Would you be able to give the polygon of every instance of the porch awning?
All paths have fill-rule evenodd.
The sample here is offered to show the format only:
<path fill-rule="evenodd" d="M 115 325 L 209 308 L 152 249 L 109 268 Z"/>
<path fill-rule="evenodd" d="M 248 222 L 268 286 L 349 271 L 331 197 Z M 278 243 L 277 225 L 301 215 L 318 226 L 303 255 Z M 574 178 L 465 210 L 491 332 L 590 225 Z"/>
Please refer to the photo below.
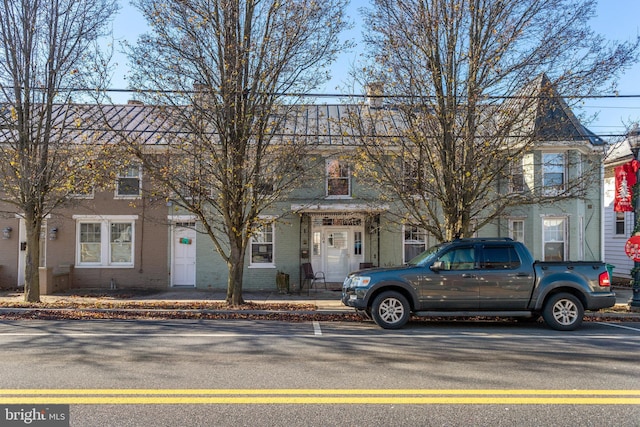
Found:
<path fill-rule="evenodd" d="M 349 204 L 343 203 L 337 203 L 335 204 L 324 204 L 292 205 L 291 210 L 296 213 L 319 217 L 345 217 L 359 215 L 376 214 L 388 210 L 388 205 Z"/>

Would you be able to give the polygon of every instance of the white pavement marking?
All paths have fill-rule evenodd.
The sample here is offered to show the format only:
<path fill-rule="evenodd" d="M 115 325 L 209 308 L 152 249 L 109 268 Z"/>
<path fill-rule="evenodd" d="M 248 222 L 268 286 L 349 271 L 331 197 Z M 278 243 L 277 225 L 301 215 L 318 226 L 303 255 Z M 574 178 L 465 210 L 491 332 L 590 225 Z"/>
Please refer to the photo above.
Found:
<path fill-rule="evenodd" d="M 596 322 L 599 324 L 612 327 L 630 330 L 636 331 L 640 332 L 640 328 L 636 328 L 628 326 L 611 323 L 601 322 Z"/>
<path fill-rule="evenodd" d="M 330 332 L 329 336 L 333 338 L 345 338 L 376 339 L 382 336 L 389 339 L 467 339 L 488 338 L 500 340 L 511 340 L 515 339 L 526 340 L 559 340 L 563 341 L 588 339 L 593 340 L 631 340 L 635 341 L 636 337 L 627 335 L 614 335 L 606 334 L 600 335 L 590 334 L 569 336 L 565 334 L 551 335 L 535 335 L 515 333 L 508 334 L 500 333 L 474 333 L 470 332 L 448 333 L 421 333 L 417 334 L 407 333 L 385 333 L 379 334 Z M 264 337 L 269 338 L 310 337 L 308 333 L 288 333 L 202 332 L 179 333 L 173 332 L 149 332 L 145 331 L 133 332 L 49 332 L 36 331 L 16 332 L 0 332 L 0 338 L 23 337 L 56 337 L 79 338 L 114 337 L 170 338 L 174 339 L 185 338 L 222 338 L 235 337 L 258 338 Z M 318 321 L 312 321 L 314 332 L 312 336 L 325 336 Z M 636 328 L 603 322 L 602 325 L 640 332 L 640 328 Z"/>
<path fill-rule="evenodd" d="M 237 333 L 233 332 L 225 333 L 155 333 L 151 332 L 129 333 L 106 332 L 102 333 L 54 333 L 0 333 L 0 338 L 5 337 L 28 337 L 49 336 L 75 338 L 90 337 L 134 337 L 157 338 L 211 338 L 222 337 L 226 338 L 231 337 L 278 337 L 282 338 L 293 337 L 298 337 L 302 334 L 274 334 L 252 333 Z"/>
<path fill-rule="evenodd" d="M 319 336 L 323 335 L 322 334 L 321 328 L 319 322 L 317 321 L 313 321 L 314 335 Z"/>

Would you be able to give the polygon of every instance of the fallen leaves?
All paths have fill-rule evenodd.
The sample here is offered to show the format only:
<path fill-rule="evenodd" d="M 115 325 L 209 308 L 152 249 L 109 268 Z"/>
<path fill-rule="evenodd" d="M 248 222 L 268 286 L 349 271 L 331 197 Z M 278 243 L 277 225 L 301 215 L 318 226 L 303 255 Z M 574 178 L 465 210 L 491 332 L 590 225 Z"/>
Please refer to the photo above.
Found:
<path fill-rule="evenodd" d="M 0 318 L 6 319 L 79 320 L 102 319 L 147 319 L 151 320 L 174 319 L 235 319 L 276 320 L 294 322 L 321 321 L 358 321 L 362 319 L 358 314 L 349 310 L 343 313 L 319 312 L 315 304 L 299 302 L 285 302 L 259 303 L 248 301 L 238 306 L 232 306 L 223 301 L 204 300 L 200 301 L 170 301 L 164 300 L 136 301 L 110 300 L 106 298 L 87 298 L 77 297 L 37 303 L 30 303 L 12 300 L 0 301 Z"/>
<path fill-rule="evenodd" d="M 362 317 L 354 312 L 336 313 L 328 313 L 313 311 L 251 310 L 171 310 L 109 309 L 76 309 L 67 308 L 63 309 L 23 309 L 0 312 L 0 318 L 8 320 L 27 319 L 52 320 L 89 320 L 112 319 L 145 320 L 190 319 L 212 320 L 223 319 L 271 320 L 292 322 L 329 321 L 361 321 Z"/>
<path fill-rule="evenodd" d="M 116 310 L 240 310 L 273 310 L 277 311 L 286 310 L 303 310 L 312 311 L 317 309 L 316 304 L 304 303 L 288 303 L 284 302 L 272 303 L 262 303 L 246 302 L 242 305 L 238 306 L 232 306 L 222 301 L 166 301 L 162 300 L 146 301 L 107 301 L 98 299 L 97 301 L 85 302 L 87 301 L 62 300 L 50 302 L 31 303 L 20 301 L 0 301 L 0 308 L 19 308 L 50 309 L 93 309 Z"/>

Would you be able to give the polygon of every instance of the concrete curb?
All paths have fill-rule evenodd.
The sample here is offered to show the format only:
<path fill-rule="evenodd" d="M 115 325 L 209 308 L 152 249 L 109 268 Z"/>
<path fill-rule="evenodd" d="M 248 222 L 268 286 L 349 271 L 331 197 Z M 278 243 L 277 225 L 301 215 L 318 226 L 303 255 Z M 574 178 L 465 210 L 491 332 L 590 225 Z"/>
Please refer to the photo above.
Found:
<path fill-rule="evenodd" d="M 316 306 L 316 310 L 300 309 L 271 309 L 267 310 L 259 309 L 211 309 L 203 308 L 199 309 L 181 308 L 124 308 L 113 307 L 99 308 L 86 307 L 70 308 L 58 307 L 54 308 L 40 307 L 0 307 L 0 315 L 23 315 L 28 319 L 27 314 L 32 313 L 37 317 L 36 313 L 98 313 L 105 315 L 104 319 L 108 319 L 107 313 L 127 315 L 134 316 L 137 312 L 140 317 L 158 315 L 165 315 L 176 318 L 182 313 L 192 319 L 198 318 L 198 314 L 205 316 L 223 315 L 241 317 L 242 315 L 269 316 L 279 315 L 291 317 L 298 316 L 304 317 L 321 316 L 342 316 L 350 318 L 357 314 L 353 308 L 344 306 L 335 292 L 318 292 L 306 297 L 299 295 L 288 294 L 284 295 L 271 292 L 247 292 L 246 301 L 261 304 L 273 304 L 284 303 L 290 307 L 297 304 L 306 305 L 312 304 Z M 108 304 L 145 303 L 180 303 L 185 304 L 201 302 L 222 302 L 224 297 L 223 293 L 185 293 L 168 292 L 155 295 L 151 298 L 129 298 L 108 300 Z M 585 312 L 585 319 L 609 318 L 620 319 L 640 319 L 640 312 L 624 312 L 629 306 L 628 302 L 631 298 L 631 289 L 616 289 L 618 300 L 616 306 L 619 311 Z M 67 297 L 80 299 L 84 297 Z M 0 296 L 0 303 L 4 299 Z"/>
<path fill-rule="evenodd" d="M 115 319 L 119 315 L 150 317 L 165 315 L 179 320 L 181 314 L 187 319 L 210 316 L 228 316 L 232 317 L 253 316 L 267 317 L 278 315 L 285 317 L 295 317 L 332 316 L 348 318 L 355 316 L 360 317 L 355 310 L 350 308 L 340 309 L 294 310 L 261 310 L 249 309 L 245 310 L 217 309 L 171 309 L 115 308 L 52 308 L 4 307 L 0 309 L 0 315 L 19 315 L 28 320 L 28 315 L 33 314 L 37 319 L 40 315 L 44 318 L 48 314 L 89 314 L 94 313 L 106 315 L 111 313 Z M 605 312 L 588 312 L 583 315 L 587 319 L 611 318 L 618 319 L 632 319 L 640 321 L 640 313 Z M 107 316 L 100 319 L 111 319 Z M 439 318 L 448 316 L 435 316 Z"/>

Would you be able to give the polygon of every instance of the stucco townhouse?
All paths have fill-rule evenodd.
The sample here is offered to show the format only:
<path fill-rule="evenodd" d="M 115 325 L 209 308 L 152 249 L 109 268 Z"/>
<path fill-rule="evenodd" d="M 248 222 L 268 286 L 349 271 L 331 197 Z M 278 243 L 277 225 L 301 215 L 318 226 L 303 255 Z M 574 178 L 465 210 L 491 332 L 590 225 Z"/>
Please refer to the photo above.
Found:
<path fill-rule="evenodd" d="M 351 271 L 367 266 L 400 265 L 437 241 L 411 222 L 401 224 L 391 218 L 388 197 L 376 199 L 375 192 L 368 183 L 355 176 L 350 156 L 356 145 L 353 129 L 345 129 L 344 117 L 372 106 L 339 104 L 331 105 L 299 105 L 295 124 L 288 129 L 318 140 L 314 154 L 322 158 L 313 174 L 317 179 L 305 179 L 286 199 L 278 200 L 264 216 L 271 217 L 251 239 L 246 260 L 243 289 L 275 289 L 277 272 L 288 273 L 292 289 L 302 284 L 301 266 L 309 262 L 315 272 L 323 272 L 328 283 L 338 284 Z M 139 165 L 130 164 L 117 171 L 113 189 L 80 193 L 70 206 L 51 214 L 43 228 L 41 267 L 53 273 L 73 270 L 71 287 L 131 287 L 225 289 L 227 280 L 227 265 L 216 255 L 210 240 L 199 232 L 201 226 L 192 214 L 175 208 L 164 196 L 142 191 L 151 184 Z M 590 183 L 583 197 L 545 205 L 527 205 L 511 209 L 477 232 L 477 236 L 504 236 L 523 241 L 538 260 L 600 260 L 603 256 L 603 216 L 602 183 L 599 179 Z M 554 93 L 532 111 L 531 130 L 539 142 L 512 168 L 510 181 L 499 184 L 506 197 L 511 191 L 523 191 L 534 179 L 560 185 L 586 168 L 601 167 L 605 143 L 582 125 L 561 97 Z M 1 259 L 0 284 L 5 288 L 24 284 L 23 227 L 19 215 L 7 211 L 0 218 L 0 255 Z M 135 102 L 130 104 L 100 108 L 100 117 L 106 116 L 140 140 L 141 144 L 157 145 L 164 132 L 177 132 L 152 118 L 156 107 Z M 78 131 L 85 140 L 108 142 L 113 137 L 104 126 L 89 126 L 95 106 L 84 106 L 84 126 Z M 402 132 L 400 121 L 395 121 L 393 108 L 388 108 L 390 132 L 396 135 Z"/>

